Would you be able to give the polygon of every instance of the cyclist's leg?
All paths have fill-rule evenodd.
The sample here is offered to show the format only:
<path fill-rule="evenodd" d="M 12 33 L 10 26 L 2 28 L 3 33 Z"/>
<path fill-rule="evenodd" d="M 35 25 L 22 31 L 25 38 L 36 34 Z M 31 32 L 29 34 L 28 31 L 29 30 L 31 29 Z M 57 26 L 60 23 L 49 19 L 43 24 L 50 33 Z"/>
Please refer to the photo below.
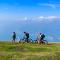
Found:
<path fill-rule="evenodd" d="M 27 42 L 27 38 L 25 38 L 25 42 Z"/>
<path fill-rule="evenodd" d="M 42 37 L 41 36 L 40 43 L 44 43 L 43 40 L 45 39 Z"/>
<path fill-rule="evenodd" d="M 29 43 L 29 38 L 27 36 L 27 43 Z"/>
<path fill-rule="evenodd" d="M 42 40 L 42 38 L 40 38 L 40 43 Z"/>
<path fill-rule="evenodd" d="M 39 43 L 38 44 L 40 43 L 40 39 L 36 39 L 35 43 Z"/>
<path fill-rule="evenodd" d="M 26 40 L 27 44 L 28 42 L 28 37 Z"/>
<path fill-rule="evenodd" d="M 28 43 L 28 38 L 26 38 L 25 41 L 26 42 Z"/>
<path fill-rule="evenodd" d="M 13 38 L 12 43 L 15 43 L 15 38 Z"/>

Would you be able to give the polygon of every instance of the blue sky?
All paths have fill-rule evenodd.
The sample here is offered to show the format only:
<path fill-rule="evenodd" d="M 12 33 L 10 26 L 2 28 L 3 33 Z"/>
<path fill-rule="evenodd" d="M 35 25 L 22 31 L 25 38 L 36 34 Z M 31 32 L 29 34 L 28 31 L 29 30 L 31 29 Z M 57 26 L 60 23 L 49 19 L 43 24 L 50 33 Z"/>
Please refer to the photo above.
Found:
<path fill-rule="evenodd" d="M 58 0 L 0 0 L 0 40 L 10 40 L 11 39 L 11 35 L 14 30 L 17 34 L 17 38 L 20 37 L 21 39 L 24 31 L 28 31 L 33 39 L 35 39 L 38 32 L 41 32 L 45 34 L 47 39 L 47 40 L 52 41 L 60 41 L 60 26 L 59 28 L 60 24 L 60 1 Z"/>

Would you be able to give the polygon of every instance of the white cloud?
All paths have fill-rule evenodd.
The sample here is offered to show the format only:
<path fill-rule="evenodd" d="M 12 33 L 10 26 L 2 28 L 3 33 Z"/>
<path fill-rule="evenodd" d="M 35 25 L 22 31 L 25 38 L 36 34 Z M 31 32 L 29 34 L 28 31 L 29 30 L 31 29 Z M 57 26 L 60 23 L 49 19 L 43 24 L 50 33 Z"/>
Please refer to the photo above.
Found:
<path fill-rule="evenodd" d="M 60 17 L 54 16 L 41 16 L 37 18 L 42 19 L 51 19 L 60 18 Z"/>
<path fill-rule="evenodd" d="M 43 4 L 39 3 L 38 4 L 39 6 L 50 7 L 51 8 L 55 8 L 60 7 L 60 4 L 56 4 L 48 3 L 41 3 Z"/>
<path fill-rule="evenodd" d="M 45 6 L 53 8 L 55 8 L 57 7 L 53 4 L 46 3 L 44 4 L 40 4 L 40 3 L 37 5 L 41 6 Z"/>
<path fill-rule="evenodd" d="M 55 21 L 56 19 L 60 19 L 60 17 L 58 16 L 40 16 L 36 18 L 41 21 Z"/>
<path fill-rule="evenodd" d="M 24 20 L 29 20 L 34 21 L 45 22 L 49 21 L 50 22 L 56 21 L 60 20 L 60 16 L 39 16 L 35 17 L 31 17 L 33 18 L 27 17 L 25 17 Z"/>
<path fill-rule="evenodd" d="M 43 22 L 47 21 L 51 22 L 60 20 L 60 16 L 42 16 L 32 17 L 22 16 L 24 17 L 13 15 L 15 16 L 11 15 L 7 15 L 3 14 L 5 15 L 1 14 L 0 15 L 0 22 L 3 21 L 36 21 Z"/>

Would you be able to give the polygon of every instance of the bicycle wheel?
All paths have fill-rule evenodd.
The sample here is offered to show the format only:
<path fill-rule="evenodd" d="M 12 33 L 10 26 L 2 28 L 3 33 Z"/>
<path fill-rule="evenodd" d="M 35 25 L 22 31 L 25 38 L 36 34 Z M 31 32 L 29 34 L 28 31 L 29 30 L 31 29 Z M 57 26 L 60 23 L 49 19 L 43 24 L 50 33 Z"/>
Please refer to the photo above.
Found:
<path fill-rule="evenodd" d="M 28 42 L 32 43 L 32 39 L 30 38 L 29 37 Z"/>
<path fill-rule="evenodd" d="M 44 44 L 48 44 L 48 41 L 47 40 L 43 40 L 43 42 Z"/>
<path fill-rule="evenodd" d="M 25 39 L 20 39 L 19 43 L 24 42 L 25 42 Z"/>

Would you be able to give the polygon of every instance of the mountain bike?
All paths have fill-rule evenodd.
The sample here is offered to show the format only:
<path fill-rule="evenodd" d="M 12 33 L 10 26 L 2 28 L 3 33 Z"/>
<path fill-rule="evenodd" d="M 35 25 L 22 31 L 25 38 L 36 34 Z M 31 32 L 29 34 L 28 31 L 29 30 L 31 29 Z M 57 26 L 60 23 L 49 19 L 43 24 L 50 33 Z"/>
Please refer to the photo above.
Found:
<path fill-rule="evenodd" d="M 21 39 L 20 39 L 19 43 L 23 42 L 23 43 L 27 42 L 25 38 Z M 32 39 L 30 38 L 28 38 L 28 43 L 32 43 Z"/>
<path fill-rule="evenodd" d="M 47 40 L 44 40 L 40 41 L 40 44 L 48 44 L 48 41 Z"/>
<path fill-rule="evenodd" d="M 35 40 L 35 43 L 44 44 L 48 44 L 48 41 L 46 40 Z"/>

